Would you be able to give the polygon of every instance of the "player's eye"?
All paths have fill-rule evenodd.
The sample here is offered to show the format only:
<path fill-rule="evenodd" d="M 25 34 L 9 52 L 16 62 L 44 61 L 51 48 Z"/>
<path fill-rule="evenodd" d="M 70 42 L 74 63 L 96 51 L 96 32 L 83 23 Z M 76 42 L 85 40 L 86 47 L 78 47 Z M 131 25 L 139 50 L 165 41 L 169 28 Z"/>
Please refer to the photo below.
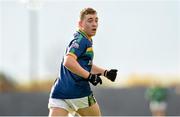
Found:
<path fill-rule="evenodd" d="M 92 23 L 94 21 L 91 19 L 87 21 L 90 23 Z"/>

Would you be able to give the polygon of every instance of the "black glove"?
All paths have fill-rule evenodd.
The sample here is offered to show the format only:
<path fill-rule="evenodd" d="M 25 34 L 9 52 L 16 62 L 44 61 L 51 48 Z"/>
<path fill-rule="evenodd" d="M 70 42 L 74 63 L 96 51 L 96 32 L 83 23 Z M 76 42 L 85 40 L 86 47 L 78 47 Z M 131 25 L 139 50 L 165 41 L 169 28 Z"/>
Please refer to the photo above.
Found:
<path fill-rule="evenodd" d="M 92 74 L 90 73 L 88 77 L 88 81 L 91 82 L 95 87 L 98 83 L 102 84 L 102 81 L 100 77 L 98 77 L 102 74 L 98 73 L 100 74 Z"/>
<path fill-rule="evenodd" d="M 112 69 L 109 71 L 105 70 L 104 72 L 104 76 L 108 78 L 110 80 L 114 82 L 116 78 L 117 74 L 118 69 L 117 71 L 117 69 Z"/>

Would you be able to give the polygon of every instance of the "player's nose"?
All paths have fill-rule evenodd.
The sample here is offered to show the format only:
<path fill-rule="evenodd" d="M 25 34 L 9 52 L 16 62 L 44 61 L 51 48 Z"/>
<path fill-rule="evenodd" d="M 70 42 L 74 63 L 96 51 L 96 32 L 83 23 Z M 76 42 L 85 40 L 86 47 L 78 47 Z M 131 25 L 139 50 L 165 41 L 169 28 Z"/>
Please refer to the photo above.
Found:
<path fill-rule="evenodd" d="M 92 24 L 92 26 L 97 27 L 98 25 L 98 23 L 94 21 Z"/>

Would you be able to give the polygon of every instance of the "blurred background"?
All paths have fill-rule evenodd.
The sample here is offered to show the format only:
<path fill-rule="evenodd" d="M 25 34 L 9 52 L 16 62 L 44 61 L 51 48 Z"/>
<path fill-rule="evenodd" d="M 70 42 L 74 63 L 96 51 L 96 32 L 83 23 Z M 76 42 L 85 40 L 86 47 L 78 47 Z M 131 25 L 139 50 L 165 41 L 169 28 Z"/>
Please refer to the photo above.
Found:
<path fill-rule="evenodd" d="M 103 78 L 103 85 L 92 88 L 99 103 L 102 111 L 102 115 L 107 116 L 113 116 L 117 115 L 122 116 L 135 116 L 142 115 L 147 116 L 152 114 L 149 108 L 149 100 L 146 99 L 146 90 L 151 87 L 157 84 L 166 88 L 168 93 L 167 100 L 167 115 L 171 116 L 180 115 L 180 38 L 180 0 L 65 0 L 0 0 L 0 116 L 10 115 L 11 116 L 25 115 L 30 116 L 43 116 L 48 115 L 48 108 L 47 108 L 49 93 L 52 85 L 58 74 L 59 66 L 66 47 L 72 38 L 74 32 L 77 30 L 79 13 L 84 7 L 92 7 L 97 10 L 99 19 L 99 27 L 96 35 L 93 39 L 95 56 L 94 63 L 100 66 L 108 69 L 115 68 L 119 70 L 116 82 L 113 83 Z"/>

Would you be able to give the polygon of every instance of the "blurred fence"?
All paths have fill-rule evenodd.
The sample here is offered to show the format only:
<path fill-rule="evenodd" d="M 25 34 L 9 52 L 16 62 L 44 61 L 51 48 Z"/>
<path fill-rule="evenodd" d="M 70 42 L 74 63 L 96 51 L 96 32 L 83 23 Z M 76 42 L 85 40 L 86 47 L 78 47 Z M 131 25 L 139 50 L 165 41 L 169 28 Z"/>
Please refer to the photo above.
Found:
<path fill-rule="evenodd" d="M 94 88 L 97 90 L 94 90 L 94 94 L 101 108 L 102 114 L 102 115 L 107 116 L 139 116 L 144 115 L 142 116 L 147 116 L 151 115 L 150 111 L 148 107 L 148 102 L 144 97 L 144 93 L 146 89 L 147 88 L 139 88 L 135 87 L 137 88 L 114 89 L 104 88 Z M 32 93 L 11 92 L 7 93 L 0 93 L 0 116 L 22 116 L 20 115 L 27 116 L 44 116 L 48 115 L 48 111 L 47 106 L 49 93 L 40 92 Z M 180 117 L 180 95 L 178 95 L 173 91 L 175 90 L 171 88 L 167 90 L 169 95 L 168 98 L 168 102 L 167 115 L 171 116 L 175 116 L 179 115 Z"/>

